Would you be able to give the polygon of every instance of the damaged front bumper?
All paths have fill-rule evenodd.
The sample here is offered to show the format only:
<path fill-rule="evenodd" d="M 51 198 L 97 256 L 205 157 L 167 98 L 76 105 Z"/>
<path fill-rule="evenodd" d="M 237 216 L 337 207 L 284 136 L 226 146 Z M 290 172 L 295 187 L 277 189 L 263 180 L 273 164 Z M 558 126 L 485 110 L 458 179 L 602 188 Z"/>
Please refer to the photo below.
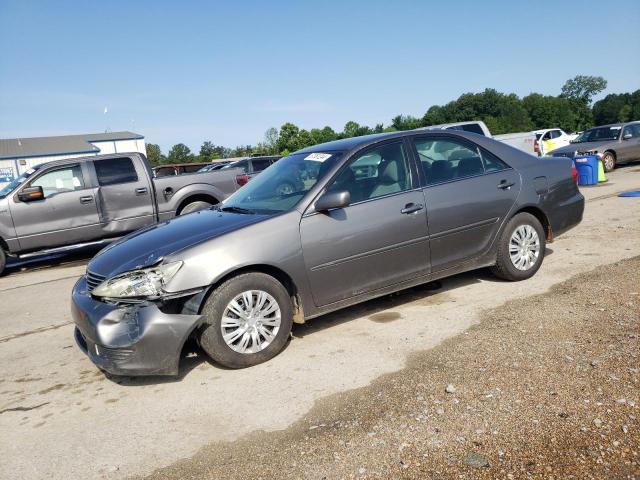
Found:
<path fill-rule="evenodd" d="M 95 300 L 88 291 L 86 279 L 83 275 L 74 287 L 72 295 L 72 316 L 76 325 L 75 338 L 78 345 L 100 369 L 115 375 L 177 375 L 181 351 L 186 340 L 200 323 L 202 316 L 193 314 L 165 313 L 158 304 L 151 302 L 135 304 L 113 304 Z"/>

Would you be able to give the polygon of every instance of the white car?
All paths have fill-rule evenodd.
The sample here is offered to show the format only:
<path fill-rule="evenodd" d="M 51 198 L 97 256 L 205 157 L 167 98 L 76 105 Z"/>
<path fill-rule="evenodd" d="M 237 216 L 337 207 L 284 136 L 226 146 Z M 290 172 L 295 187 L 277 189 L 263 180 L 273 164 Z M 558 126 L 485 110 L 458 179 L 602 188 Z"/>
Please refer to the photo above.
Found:
<path fill-rule="evenodd" d="M 577 135 L 565 133 L 562 129 L 556 128 L 545 129 L 534 131 L 536 138 L 534 145 L 534 151 L 540 156 L 544 156 L 556 149 L 570 144 L 571 140 L 575 139 Z"/>

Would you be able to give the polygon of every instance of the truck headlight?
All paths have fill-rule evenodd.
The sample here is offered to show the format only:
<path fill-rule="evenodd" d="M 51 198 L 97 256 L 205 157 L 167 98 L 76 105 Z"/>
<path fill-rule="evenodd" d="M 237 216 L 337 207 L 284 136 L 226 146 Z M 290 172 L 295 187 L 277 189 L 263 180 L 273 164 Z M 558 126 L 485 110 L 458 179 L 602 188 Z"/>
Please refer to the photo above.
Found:
<path fill-rule="evenodd" d="M 184 262 L 179 261 L 167 264 L 163 264 L 153 267 L 127 272 L 106 280 L 100 284 L 92 291 L 92 295 L 105 298 L 157 298 L 161 296 L 164 291 L 163 287 L 178 271 Z"/>

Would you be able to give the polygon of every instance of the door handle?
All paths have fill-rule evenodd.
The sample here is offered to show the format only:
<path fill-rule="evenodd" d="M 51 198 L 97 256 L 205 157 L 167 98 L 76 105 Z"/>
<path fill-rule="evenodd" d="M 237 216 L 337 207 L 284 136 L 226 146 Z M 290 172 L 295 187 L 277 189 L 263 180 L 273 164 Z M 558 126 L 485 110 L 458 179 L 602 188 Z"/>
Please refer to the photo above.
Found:
<path fill-rule="evenodd" d="M 138 196 L 142 195 L 146 195 L 148 193 L 148 189 L 145 187 L 141 187 L 143 188 L 136 188 L 135 190 L 135 194 Z"/>
<path fill-rule="evenodd" d="M 498 185 L 498 188 L 504 190 L 508 190 L 513 186 L 515 185 L 515 182 L 507 182 L 506 180 L 502 180 Z"/>
<path fill-rule="evenodd" d="M 410 203 L 405 205 L 405 206 L 401 211 L 402 214 L 409 214 L 414 213 L 423 209 L 425 207 L 421 204 L 418 204 Z"/>
<path fill-rule="evenodd" d="M 83 196 L 79 199 L 81 204 L 88 204 L 93 202 L 93 196 Z"/>

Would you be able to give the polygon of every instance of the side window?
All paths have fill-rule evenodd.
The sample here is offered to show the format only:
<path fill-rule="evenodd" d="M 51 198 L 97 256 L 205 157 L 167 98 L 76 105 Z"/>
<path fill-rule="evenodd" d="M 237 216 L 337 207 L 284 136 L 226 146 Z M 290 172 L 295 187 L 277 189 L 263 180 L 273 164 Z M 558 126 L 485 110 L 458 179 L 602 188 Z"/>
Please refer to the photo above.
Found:
<path fill-rule="evenodd" d="M 467 124 L 462 126 L 462 130 L 465 131 L 482 135 L 485 136 L 484 132 L 479 124 L 471 123 L 473 124 Z"/>
<path fill-rule="evenodd" d="M 557 138 L 561 136 L 561 131 L 559 130 L 553 130 L 551 133 L 551 138 L 553 139 Z"/>
<path fill-rule="evenodd" d="M 267 159 L 260 159 L 256 160 L 252 160 L 253 172 L 259 172 L 265 169 L 270 166 L 270 161 Z"/>
<path fill-rule="evenodd" d="M 623 133 L 623 137 L 626 135 L 630 134 L 633 136 L 631 137 L 636 137 L 640 136 L 640 125 L 627 125 L 629 126 L 625 126 Z"/>
<path fill-rule="evenodd" d="M 410 173 L 406 153 L 402 143 L 393 143 L 374 148 L 356 157 L 338 176 L 329 187 L 328 191 L 341 191 L 346 190 L 350 192 L 352 203 L 370 199 L 411 189 Z"/>
<path fill-rule="evenodd" d="M 494 155 L 487 151 L 481 148 L 482 159 L 484 164 L 485 172 L 489 173 L 507 169 L 510 168 L 507 164 Z"/>
<path fill-rule="evenodd" d="M 138 178 L 135 168 L 131 159 L 129 158 L 113 158 L 115 159 L 110 159 L 95 161 L 94 163 L 99 185 L 104 186 L 132 182 L 136 182 Z"/>
<path fill-rule="evenodd" d="M 40 186 L 43 190 L 45 198 L 49 197 L 55 194 L 65 192 L 84 189 L 85 187 L 81 165 L 70 165 L 47 172 L 31 182 L 29 186 L 34 187 Z"/>
<path fill-rule="evenodd" d="M 445 182 L 461 178 L 483 174 L 484 170 L 483 162 L 477 148 L 453 139 L 423 139 L 417 138 L 414 142 L 425 177 L 428 185 Z"/>

